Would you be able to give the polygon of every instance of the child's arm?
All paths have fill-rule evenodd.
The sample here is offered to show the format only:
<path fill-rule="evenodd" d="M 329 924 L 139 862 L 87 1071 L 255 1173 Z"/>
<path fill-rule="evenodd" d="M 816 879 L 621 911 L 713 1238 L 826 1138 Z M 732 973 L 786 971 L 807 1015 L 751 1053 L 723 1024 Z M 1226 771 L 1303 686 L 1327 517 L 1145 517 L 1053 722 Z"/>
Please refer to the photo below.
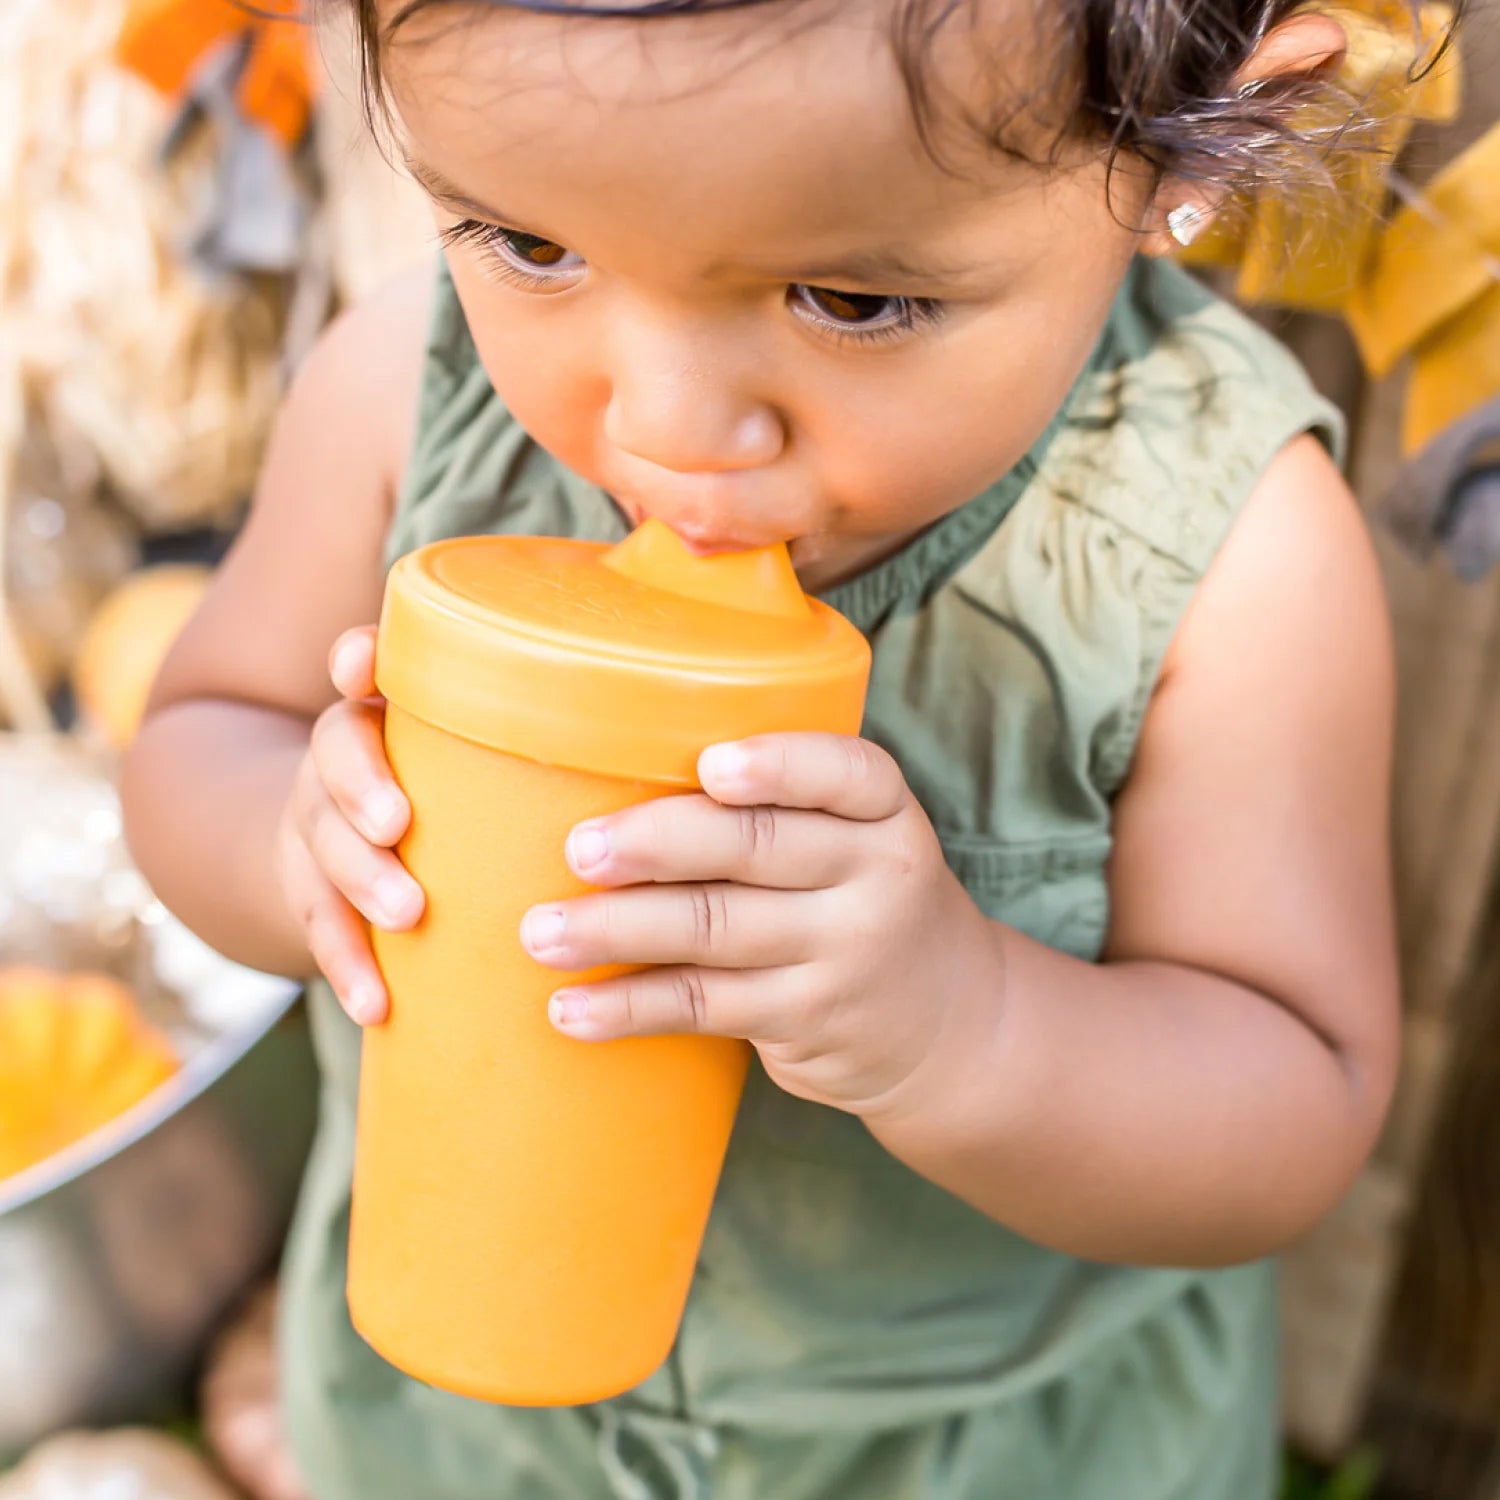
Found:
<path fill-rule="evenodd" d="M 123 767 L 122 788 L 128 835 L 135 858 L 164 902 L 198 933 L 233 958 L 272 971 L 305 976 L 318 959 L 367 980 L 375 971 L 352 908 L 309 861 L 298 827 L 319 815 L 331 839 L 354 834 L 331 815 L 309 747 L 316 722 L 335 727 L 334 774 L 358 792 L 361 777 L 374 786 L 377 773 L 360 762 L 359 746 L 378 753 L 377 710 L 341 703 L 329 676 L 329 650 L 342 631 L 375 621 L 381 601 L 383 540 L 412 425 L 432 270 L 424 265 L 403 276 L 330 328 L 298 376 L 277 423 L 249 520 L 156 682 L 145 723 Z M 350 855 L 378 873 L 387 861 L 404 881 L 393 854 L 354 846 Z"/>
<path fill-rule="evenodd" d="M 1162 1263 L 1234 1261 L 1278 1248 L 1307 1228 L 1338 1196 L 1370 1151 L 1394 1086 L 1400 1029 L 1387 826 L 1394 687 L 1387 619 L 1376 562 L 1357 510 L 1323 450 L 1309 437 L 1287 448 L 1269 470 L 1181 626 L 1147 717 L 1131 776 L 1117 807 L 1106 964 L 1091 968 L 1005 932 L 1006 1021 L 972 1057 L 872 1127 L 908 1163 L 1023 1229 L 1092 1257 Z"/>
<path fill-rule="evenodd" d="M 751 1037 L 773 1078 L 794 1093 L 855 1112 L 907 1164 L 1027 1236 L 1087 1258 L 1167 1264 L 1237 1262 L 1280 1248 L 1329 1207 L 1371 1149 L 1393 1085 L 1399 1028 L 1386 829 L 1393 676 L 1378 570 L 1352 498 L 1313 439 L 1300 439 L 1274 461 L 1180 628 L 1117 811 L 1107 961 L 1093 965 L 1049 950 L 983 918 L 944 866 L 935 836 L 889 757 L 867 743 L 826 736 L 768 736 L 699 762 L 707 797 L 666 799 L 574 833 L 569 859 L 592 884 L 621 888 L 532 913 L 522 933 L 535 956 L 566 971 L 612 961 L 672 965 L 568 991 L 553 1001 L 554 1024 L 582 1039 L 692 1029 Z"/>

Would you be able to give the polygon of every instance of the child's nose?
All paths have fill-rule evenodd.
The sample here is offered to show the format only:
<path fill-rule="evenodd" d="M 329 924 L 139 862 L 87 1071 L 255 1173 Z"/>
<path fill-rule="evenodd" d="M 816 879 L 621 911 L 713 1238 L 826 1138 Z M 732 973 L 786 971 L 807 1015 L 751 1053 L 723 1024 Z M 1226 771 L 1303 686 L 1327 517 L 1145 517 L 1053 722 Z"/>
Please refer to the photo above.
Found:
<path fill-rule="evenodd" d="M 701 361 L 681 356 L 675 358 L 663 347 L 654 359 L 637 357 L 616 366 L 604 419 L 604 436 L 612 446 L 646 462 L 677 473 L 715 473 L 761 467 L 776 461 L 784 449 L 786 436 L 781 416 L 768 404 L 743 389 L 731 375 L 706 372 Z"/>

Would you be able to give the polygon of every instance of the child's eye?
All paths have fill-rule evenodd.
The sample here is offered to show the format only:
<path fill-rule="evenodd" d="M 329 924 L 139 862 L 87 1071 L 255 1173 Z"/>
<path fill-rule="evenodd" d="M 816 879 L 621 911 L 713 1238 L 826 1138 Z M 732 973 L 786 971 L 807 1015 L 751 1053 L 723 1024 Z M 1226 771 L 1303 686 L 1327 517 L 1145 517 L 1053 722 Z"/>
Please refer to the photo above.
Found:
<path fill-rule="evenodd" d="M 487 238 L 488 244 L 519 270 L 554 274 L 572 271 L 583 265 L 582 258 L 557 243 L 523 232 L 495 228 Z"/>
<path fill-rule="evenodd" d="M 462 220 L 445 231 L 442 237 L 445 245 L 475 244 L 486 252 L 494 269 L 507 278 L 530 288 L 551 289 L 559 282 L 569 279 L 586 264 L 580 256 L 557 243 L 538 236 L 477 220 Z"/>
<path fill-rule="evenodd" d="M 935 299 L 861 293 L 797 284 L 789 288 L 789 300 L 795 309 L 814 322 L 845 339 L 874 340 L 899 337 L 922 325 L 935 323 L 942 318 L 942 304 Z"/>

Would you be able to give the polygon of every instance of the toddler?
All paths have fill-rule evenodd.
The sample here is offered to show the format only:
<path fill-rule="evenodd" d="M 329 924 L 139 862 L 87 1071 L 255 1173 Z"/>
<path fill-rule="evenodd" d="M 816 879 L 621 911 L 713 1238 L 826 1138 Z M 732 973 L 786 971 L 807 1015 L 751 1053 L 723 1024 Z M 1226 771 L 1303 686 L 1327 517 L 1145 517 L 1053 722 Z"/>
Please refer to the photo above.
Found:
<path fill-rule="evenodd" d="M 331 327 L 289 393 L 248 523 L 159 681 L 123 781 L 133 848 L 161 897 L 212 944 L 259 968 L 306 976 L 323 1073 L 321 1129 L 283 1271 L 283 1377 L 294 1448 L 316 1500 L 1263 1500 L 1277 1486 L 1274 1254 L 1329 1209 L 1372 1147 L 1394 1081 L 1398 1026 L 1386 825 L 1393 675 L 1376 563 L 1336 464 L 1338 421 L 1281 347 L 1169 263 L 1247 181 L 1296 186 L 1319 151 L 1304 106 L 1328 95 L 1345 41 L 1336 19 L 1285 0 L 465 0 L 323 0 L 348 4 L 361 33 L 371 107 L 430 199 L 443 249 Z M 351 1330 L 343 1290 L 360 1026 L 380 1025 L 387 1003 L 366 931 L 420 922 L 423 896 L 393 852 L 411 813 L 383 758 L 372 641 L 386 567 L 406 550 L 450 534 L 517 532 L 613 541 L 651 515 L 706 554 L 786 541 L 801 579 L 867 633 L 875 662 L 863 736 L 773 735 L 704 749 L 701 789 L 574 828 L 566 856 L 596 893 L 532 909 L 518 937 L 559 975 L 620 962 L 652 968 L 552 996 L 550 1021 L 581 1048 L 649 1032 L 702 1031 L 751 1039 L 754 1065 L 675 1351 L 655 1376 L 619 1399 L 579 1409 L 503 1409 L 423 1387 L 382 1362 Z"/>

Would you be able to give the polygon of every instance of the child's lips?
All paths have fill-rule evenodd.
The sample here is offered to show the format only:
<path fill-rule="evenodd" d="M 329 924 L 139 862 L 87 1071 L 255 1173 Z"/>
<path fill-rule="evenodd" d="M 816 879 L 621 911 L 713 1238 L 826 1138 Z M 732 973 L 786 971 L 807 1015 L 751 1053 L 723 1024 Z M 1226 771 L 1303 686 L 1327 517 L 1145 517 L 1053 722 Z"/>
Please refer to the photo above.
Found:
<path fill-rule="evenodd" d="M 672 529 L 692 552 L 702 555 L 747 551 L 792 541 L 791 537 L 783 532 L 736 530 L 712 524 L 688 522 L 659 512 L 613 493 L 611 497 L 632 525 L 638 525 L 649 516 L 653 516 Z"/>
<path fill-rule="evenodd" d="M 779 536 L 754 538 L 720 532 L 712 529 L 672 527 L 691 551 L 704 556 L 753 550 L 790 539 Z"/>
<path fill-rule="evenodd" d="M 638 463 L 621 466 L 607 476 L 604 487 L 633 526 L 652 516 L 671 528 L 694 552 L 705 554 L 748 551 L 790 541 L 806 532 L 815 507 L 795 475 L 783 468 L 684 472 Z"/>

